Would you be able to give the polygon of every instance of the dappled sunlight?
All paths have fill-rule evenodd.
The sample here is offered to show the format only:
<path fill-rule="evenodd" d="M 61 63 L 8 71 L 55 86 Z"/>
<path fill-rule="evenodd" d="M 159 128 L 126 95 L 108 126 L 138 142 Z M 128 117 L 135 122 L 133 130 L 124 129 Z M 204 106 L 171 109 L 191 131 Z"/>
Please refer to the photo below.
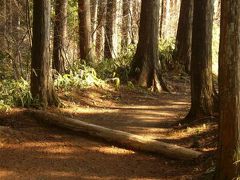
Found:
<path fill-rule="evenodd" d="M 178 131 L 171 132 L 168 137 L 165 138 L 167 139 L 178 139 L 187 138 L 191 137 L 195 135 L 202 134 L 202 133 L 210 131 L 213 127 L 209 125 L 205 124 L 202 124 L 197 126 L 192 128 L 193 127 L 188 127 L 185 129 Z"/>
<path fill-rule="evenodd" d="M 103 146 L 105 147 L 93 147 L 89 148 L 89 150 L 98 152 L 106 154 L 125 155 L 134 154 L 135 152 L 133 151 L 120 148 L 112 146 L 111 147 L 107 146 Z"/>
<path fill-rule="evenodd" d="M 5 170 L 1 168 L 0 169 L 0 178 L 7 178 L 12 177 L 10 176 L 15 174 L 15 172 L 14 171 L 6 170 Z"/>
<path fill-rule="evenodd" d="M 44 176 L 45 174 L 46 178 L 50 176 L 53 178 L 59 179 L 60 178 L 69 178 L 67 179 L 71 178 L 75 178 L 79 177 L 77 178 L 81 177 L 81 173 L 72 172 L 60 171 L 49 171 L 45 173 L 42 173 L 42 176 Z"/>

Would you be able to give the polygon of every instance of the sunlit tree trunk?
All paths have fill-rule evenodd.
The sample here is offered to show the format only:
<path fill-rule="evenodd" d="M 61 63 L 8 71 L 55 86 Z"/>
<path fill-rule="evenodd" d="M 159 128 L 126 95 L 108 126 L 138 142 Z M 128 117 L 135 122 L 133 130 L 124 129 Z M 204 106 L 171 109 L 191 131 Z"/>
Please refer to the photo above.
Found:
<path fill-rule="evenodd" d="M 122 7 L 123 12 L 122 25 L 122 43 L 121 41 L 122 48 L 123 48 L 127 47 L 130 43 L 130 31 L 131 21 L 130 17 L 131 7 L 131 0 L 123 0 Z"/>
<path fill-rule="evenodd" d="M 161 11 L 160 18 L 160 24 L 159 31 L 159 35 L 161 39 L 164 38 L 164 26 L 166 11 L 166 4 L 165 0 L 161 0 L 161 9 L 160 13 Z"/>
<path fill-rule="evenodd" d="M 105 34 L 105 40 L 104 53 L 104 57 L 108 59 L 111 59 L 115 57 L 114 44 L 113 45 L 114 41 L 113 37 L 114 35 L 114 31 L 116 20 L 116 16 L 117 0 L 107 0 L 107 8 L 106 17 Z"/>
<path fill-rule="evenodd" d="M 90 1 L 91 3 L 91 8 L 90 6 L 91 12 L 91 29 L 92 41 L 94 50 L 95 52 L 96 40 L 96 35 L 97 21 L 98 11 L 98 7 L 99 3 L 102 3 L 98 0 L 92 0 Z"/>
<path fill-rule="evenodd" d="M 100 57 L 103 53 L 102 53 L 104 49 L 104 25 L 106 21 L 105 22 L 106 18 L 106 0 L 101 0 L 98 5 L 97 22 L 96 39 L 96 55 L 99 59 Z"/>

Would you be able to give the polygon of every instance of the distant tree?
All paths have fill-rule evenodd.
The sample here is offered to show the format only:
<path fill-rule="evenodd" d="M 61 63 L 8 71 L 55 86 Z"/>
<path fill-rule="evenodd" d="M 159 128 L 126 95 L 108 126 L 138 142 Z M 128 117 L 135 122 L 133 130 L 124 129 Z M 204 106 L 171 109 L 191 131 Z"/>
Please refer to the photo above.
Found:
<path fill-rule="evenodd" d="M 218 152 L 217 169 L 215 177 L 216 180 L 227 180 L 238 179 L 240 176 L 240 120 L 240 50 L 240 13 L 239 9 L 240 5 L 240 0 L 222 0 L 221 21 L 220 45 L 219 62 L 219 88 L 220 104 L 219 139 Z"/>
<path fill-rule="evenodd" d="M 86 60 L 87 63 L 92 64 L 94 60 L 94 49 L 92 44 L 91 27 L 91 23 L 90 4 L 90 0 L 78 0 L 78 5 L 79 23 L 79 40 L 80 54 L 80 58 L 84 60 Z"/>
<path fill-rule="evenodd" d="M 66 44 L 67 24 L 67 7 L 68 1 L 66 0 L 56 0 L 55 3 L 55 9 L 54 28 L 54 33 L 53 52 L 53 68 L 57 70 L 60 74 L 64 74 L 65 70 L 65 64 L 66 49 Z"/>
<path fill-rule="evenodd" d="M 194 0 L 193 26 L 192 43 L 191 69 L 191 107 L 190 111 L 184 120 L 190 120 L 195 119 L 202 116 L 212 116 L 214 109 L 214 96 L 212 74 L 212 37 L 213 15 L 213 0 L 198 1 L 200 0 Z"/>
<path fill-rule="evenodd" d="M 192 40 L 192 31 L 193 11 L 193 0 L 182 0 L 181 3 L 180 14 L 179 18 L 177 34 L 176 39 L 176 53 L 175 57 L 178 62 L 184 66 L 186 72 L 189 73 L 190 73 L 191 52 Z"/>
<path fill-rule="evenodd" d="M 123 16 L 122 21 L 122 43 L 121 41 L 122 48 L 127 47 L 130 43 L 130 32 L 131 20 L 130 16 L 131 8 L 131 2 L 132 4 L 131 0 L 123 0 L 122 5 Z"/>
<path fill-rule="evenodd" d="M 31 92 L 34 99 L 38 99 L 41 106 L 45 107 L 49 105 L 58 105 L 58 100 L 54 91 L 53 87 L 51 70 L 49 53 L 50 47 L 50 0 L 33 0 L 33 34 L 32 47 L 31 80 Z"/>
<path fill-rule="evenodd" d="M 114 58 L 114 47 L 113 42 L 114 44 L 113 38 L 114 32 L 114 28 L 116 21 L 116 16 L 117 0 L 107 0 L 107 7 L 106 16 L 105 33 L 105 38 L 104 53 L 104 57 L 109 59 Z"/>
<path fill-rule="evenodd" d="M 159 39 L 159 16 L 160 0 L 153 0 L 149 1 L 145 0 L 147 1 L 142 1 L 141 10 L 140 24 L 139 35 L 139 41 L 137 47 L 136 53 L 133 60 L 131 67 L 130 77 L 135 80 L 137 84 L 143 87 L 152 88 L 157 91 L 161 91 L 162 89 L 167 90 L 167 89 L 162 79 L 160 62 L 159 61 L 158 41 Z"/>
<path fill-rule="evenodd" d="M 97 30 L 96 32 L 97 24 L 98 8 L 98 6 L 101 2 L 98 0 L 90 0 L 91 6 L 90 4 L 91 16 L 91 29 L 92 41 L 94 50 L 95 50 L 96 40 L 96 34 Z"/>
<path fill-rule="evenodd" d="M 97 27 L 96 34 L 96 55 L 99 59 L 101 55 L 104 48 L 104 26 L 106 18 L 106 0 L 102 0 L 100 1 L 99 2 L 98 6 L 97 21 L 97 25 L 96 29 Z"/>

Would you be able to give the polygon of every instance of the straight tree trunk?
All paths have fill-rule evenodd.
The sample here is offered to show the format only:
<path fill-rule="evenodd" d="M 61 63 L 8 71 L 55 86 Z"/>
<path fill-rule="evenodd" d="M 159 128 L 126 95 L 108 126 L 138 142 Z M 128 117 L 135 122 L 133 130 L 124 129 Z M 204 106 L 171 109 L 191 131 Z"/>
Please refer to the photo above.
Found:
<path fill-rule="evenodd" d="M 99 2 L 100 4 L 99 0 L 90 0 L 91 2 L 91 8 L 90 6 L 91 12 L 91 30 L 92 40 L 93 48 L 95 48 L 96 44 L 96 32 L 97 24 L 98 8 Z M 94 50 L 95 52 L 95 49 Z"/>
<path fill-rule="evenodd" d="M 131 5 L 131 0 L 123 0 L 122 7 L 123 14 L 122 23 L 122 40 L 121 44 L 122 48 L 126 48 L 130 43 L 130 31 L 131 21 L 130 17 Z"/>
<path fill-rule="evenodd" d="M 166 9 L 166 4 L 165 0 L 161 0 L 161 7 L 160 22 L 159 32 L 159 36 L 162 40 L 164 38 L 163 31 L 164 33 L 164 28 L 163 30 L 164 26 L 165 19 Z"/>
<path fill-rule="evenodd" d="M 213 101 L 214 97 L 212 75 L 212 37 L 213 15 L 213 0 L 206 0 L 204 1 L 194 0 L 193 28 L 192 41 L 192 45 L 191 68 L 191 108 L 189 113 L 185 119 L 186 121 L 195 119 L 202 116 L 212 116 L 214 109 L 214 105 Z"/>
<path fill-rule="evenodd" d="M 139 31 L 139 25 L 140 15 L 139 17 L 140 13 L 141 5 L 139 0 L 132 0 L 131 5 L 132 3 L 131 12 L 130 10 L 131 14 L 131 44 L 137 44 Z"/>
<path fill-rule="evenodd" d="M 89 64 L 93 64 L 94 62 L 94 58 L 92 42 L 91 33 L 91 23 L 90 4 L 90 0 L 78 0 L 78 4 L 79 22 L 79 40 L 80 46 L 79 44 L 80 50 L 80 59 L 87 60 L 85 61 Z"/>
<path fill-rule="evenodd" d="M 219 137 L 218 154 L 217 169 L 215 179 L 218 180 L 227 180 L 238 179 L 240 176 L 240 111 L 240 40 L 239 42 L 240 36 L 240 0 L 222 0 L 221 21 L 220 53 L 219 56 L 219 86 L 220 106 Z"/>
<path fill-rule="evenodd" d="M 159 28 L 159 16 L 160 0 L 152 0 L 150 1 L 142 1 L 141 10 L 140 24 L 139 35 L 139 41 L 137 47 L 136 53 L 133 59 L 130 75 L 131 78 L 136 81 L 139 86 L 150 88 L 157 91 L 161 91 L 162 89 L 167 90 L 167 89 L 162 80 L 161 70 L 160 66 L 158 50 Z"/>
<path fill-rule="evenodd" d="M 67 7 L 68 1 L 66 0 L 56 0 L 55 3 L 55 14 L 54 29 L 54 33 L 53 52 L 53 68 L 58 72 L 61 74 L 64 74 L 65 72 L 65 63 L 66 49 L 66 45 L 67 25 Z"/>
<path fill-rule="evenodd" d="M 103 0 L 99 1 L 98 7 L 97 20 L 96 41 L 96 56 L 99 58 L 102 54 L 104 47 L 104 27 L 106 15 L 106 0 Z"/>
<path fill-rule="evenodd" d="M 181 64 L 184 66 L 186 72 L 189 73 L 190 73 L 191 52 L 192 38 L 192 31 L 193 11 L 193 0 L 182 0 L 181 3 L 180 14 L 179 18 L 177 34 L 176 41 L 176 60 Z"/>
<path fill-rule="evenodd" d="M 104 58 L 111 59 L 115 57 L 114 46 L 114 42 L 113 38 L 114 34 L 114 28 L 116 21 L 116 16 L 117 0 L 107 0 L 107 9 L 106 16 L 105 33 L 105 37 L 104 54 Z"/>
<path fill-rule="evenodd" d="M 54 91 L 52 80 L 52 75 L 51 70 L 49 53 L 50 47 L 49 48 L 50 38 L 50 0 L 33 0 L 33 33 L 32 52 L 31 75 L 31 92 L 34 100 L 38 100 L 41 106 L 45 107 L 49 105 L 58 105 L 58 100 Z"/>

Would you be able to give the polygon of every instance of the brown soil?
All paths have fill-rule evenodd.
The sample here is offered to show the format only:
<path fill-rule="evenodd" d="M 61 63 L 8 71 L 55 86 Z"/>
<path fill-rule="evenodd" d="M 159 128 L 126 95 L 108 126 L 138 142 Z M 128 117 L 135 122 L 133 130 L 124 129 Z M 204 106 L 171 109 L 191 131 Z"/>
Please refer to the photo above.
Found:
<path fill-rule="evenodd" d="M 75 91 L 72 93 L 60 93 L 66 107 L 58 109 L 49 109 L 49 111 L 77 118 L 87 122 L 96 124 L 114 129 L 121 130 L 175 144 L 201 151 L 209 155 L 194 162 L 173 160 L 158 155 L 136 152 L 118 147 L 95 138 L 61 129 L 37 122 L 23 113 L 23 109 L 15 109 L 0 116 L 0 179 L 105 179 L 196 179 L 203 173 L 214 165 L 214 154 L 216 147 L 216 132 L 217 126 L 214 120 L 205 119 L 197 121 L 189 125 L 183 125 L 179 124 L 179 120 L 184 117 L 189 108 L 189 97 L 186 93 L 164 94 L 155 94 L 149 93 L 143 90 L 132 90 L 125 87 L 117 91 L 110 88 L 104 90 L 96 88 L 82 91 Z"/>

